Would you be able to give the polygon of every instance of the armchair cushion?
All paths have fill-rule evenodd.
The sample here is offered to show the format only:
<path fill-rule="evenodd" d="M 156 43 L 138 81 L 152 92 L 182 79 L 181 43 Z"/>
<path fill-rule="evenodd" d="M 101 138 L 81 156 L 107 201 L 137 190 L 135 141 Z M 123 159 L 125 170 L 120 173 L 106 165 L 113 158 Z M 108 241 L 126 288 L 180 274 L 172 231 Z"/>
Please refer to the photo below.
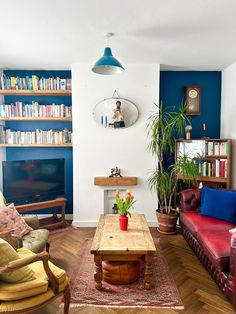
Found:
<path fill-rule="evenodd" d="M 45 300 L 49 299 L 53 296 L 53 292 L 48 286 L 48 278 L 45 272 L 42 260 L 34 263 L 30 264 L 29 268 L 31 268 L 35 275 L 35 279 L 25 283 L 16 283 L 12 284 L 0 283 L 0 300 L 9 302 L 4 302 L 4 306 L 16 306 L 18 303 L 20 307 L 24 305 L 20 303 L 24 300 L 27 303 L 28 298 L 34 296 L 39 296 L 31 300 Z M 49 263 L 49 267 L 53 273 L 57 280 L 59 284 L 59 292 L 64 290 L 64 289 L 68 283 L 68 279 L 64 270 L 61 269 L 50 262 Z M 17 251 L 20 258 L 28 258 L 37 255 L 26 248 L 21 248 Z M 19 303 L 10 302 L 10 301 L 19 300 Z M 31 306 L 36 305 L 32 302 Z M 2 306 L 1 303 L 0 310 Z"/>
<path fill-rule="evenodd" d="M 28 226 L 29 225 L 33 230 L 37 230 L 39 227 L 39 220 L 37 216 L 35 215 L 31 215 L 29 216 L 23 216 L 24 219 Z"/>
<path fill-rule="evenodd" d="M 202 204 L 200 209 L 201 215 L 207 216 L 224 220 L 229 222 L 233 224 L 236 224 L 236 193 L 231 191 L 227 191 L 215 189 L 204 187 L 203 189 L 203 193 Z"/>
<path fill-rule="evenodd" d="M 30 267 L 26 266 L 11 272 L 2 274 L 0 276 L 0 280 L 10 283 L 25 282 L 35 279 L 35 276 L 33 271 Z M 2 267 L 6 266 L 9 262 L 14 261 L 20 259 L 20 257 L 18 254 L 10 244 L 4 240 L 0 238 L 0 267 Z"/>
<path fill-rule="evenodd" d="M 20 237 L 26 234 L 30 231 L 32 230 L 32 228 L 28 226 L 23 218 L 17 211 L 15 208 L 14 204 L 10 204 L 10 205 L 0 208 L 0 232 L 9 231 L 10 231 L 17 236 Z"/>
<path fill-rule="evenodd" d="M 44 229 L 37 229 L 39 230 L 34 230 L 30 232 L 23 237 L 23 246 L 28 249 L 36 253 L 43 251 L 45 248 L 46 243 L 48 242 L 49 232 L 48 230 Z"/>

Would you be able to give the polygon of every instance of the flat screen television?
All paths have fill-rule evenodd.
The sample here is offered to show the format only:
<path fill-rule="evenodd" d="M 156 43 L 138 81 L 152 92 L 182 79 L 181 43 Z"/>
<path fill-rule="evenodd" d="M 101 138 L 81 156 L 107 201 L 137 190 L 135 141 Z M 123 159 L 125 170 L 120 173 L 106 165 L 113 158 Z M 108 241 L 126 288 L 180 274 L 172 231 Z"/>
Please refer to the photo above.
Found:
<path fill-rule="evenodd" d="M 6 161 L 2 161 L 3 179 L 3 194 L 8 203 L 13 202 L 16 204 L 21 204 L 49 200 L 59 196 L 65 196 L 65 159 L 39 159 L 37 160 L 28 160 Z"/>

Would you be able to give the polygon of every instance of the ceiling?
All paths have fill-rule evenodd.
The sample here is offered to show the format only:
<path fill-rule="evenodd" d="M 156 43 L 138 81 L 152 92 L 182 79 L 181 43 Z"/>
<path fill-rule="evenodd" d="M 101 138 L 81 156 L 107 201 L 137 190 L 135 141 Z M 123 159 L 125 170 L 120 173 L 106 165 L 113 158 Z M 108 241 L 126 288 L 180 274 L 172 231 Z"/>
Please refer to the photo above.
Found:
<path fill-rule="evenodd" d="M 103 36 L 104 32 L 114 32 L 115 36 L 110 41 L 114 56 L 125 66 L 125 64 L 146 63 L 151 64 L 160 63 L 162 69 L 171 70 L 220 70 L 236 61 L 236 0 L 230 0 L 141 0 L 42 0 L 38 1 L 26 0 L 0 0 L 0 67 L 12 69 L 70 69 L 72 63 L 88 63 L 92 66 L 102 55 L 106 42 Z"/>

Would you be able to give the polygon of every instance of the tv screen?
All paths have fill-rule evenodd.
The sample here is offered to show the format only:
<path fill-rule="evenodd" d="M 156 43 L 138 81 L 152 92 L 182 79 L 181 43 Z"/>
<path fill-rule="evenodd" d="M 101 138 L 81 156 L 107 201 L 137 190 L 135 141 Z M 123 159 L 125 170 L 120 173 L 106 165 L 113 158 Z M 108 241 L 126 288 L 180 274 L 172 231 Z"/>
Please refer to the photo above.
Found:
<path fill-rule="evenodd" d="M 8 203 L 13 202 L 16 204 L 21 204 L 53 199 L 58 196 L 63 196 L 65 193 L 65 159 L 41 159 L 37 160 L 30 160 L 8 161 L 2 161 L 3 175 L 3 193 Z"/>

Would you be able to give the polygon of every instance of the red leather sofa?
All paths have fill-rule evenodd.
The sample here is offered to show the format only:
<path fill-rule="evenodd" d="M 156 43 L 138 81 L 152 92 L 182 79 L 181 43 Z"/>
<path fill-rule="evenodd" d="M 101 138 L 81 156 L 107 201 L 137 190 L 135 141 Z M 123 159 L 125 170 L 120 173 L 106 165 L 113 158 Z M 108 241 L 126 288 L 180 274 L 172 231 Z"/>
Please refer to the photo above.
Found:
<path fill-rule="evenodd" d="M 182 234 L 190 246 L 217 283 L 225 295 L 236 308 L 236 233 L 232 234 L 228 231 L 236 226 L 226 221 L 201 215 L 198 210 L 201 204 L 201 191 L 198 189 L 189 189 L 180 192 L 180 202 L 181 206 L 180 219 Z"/>

